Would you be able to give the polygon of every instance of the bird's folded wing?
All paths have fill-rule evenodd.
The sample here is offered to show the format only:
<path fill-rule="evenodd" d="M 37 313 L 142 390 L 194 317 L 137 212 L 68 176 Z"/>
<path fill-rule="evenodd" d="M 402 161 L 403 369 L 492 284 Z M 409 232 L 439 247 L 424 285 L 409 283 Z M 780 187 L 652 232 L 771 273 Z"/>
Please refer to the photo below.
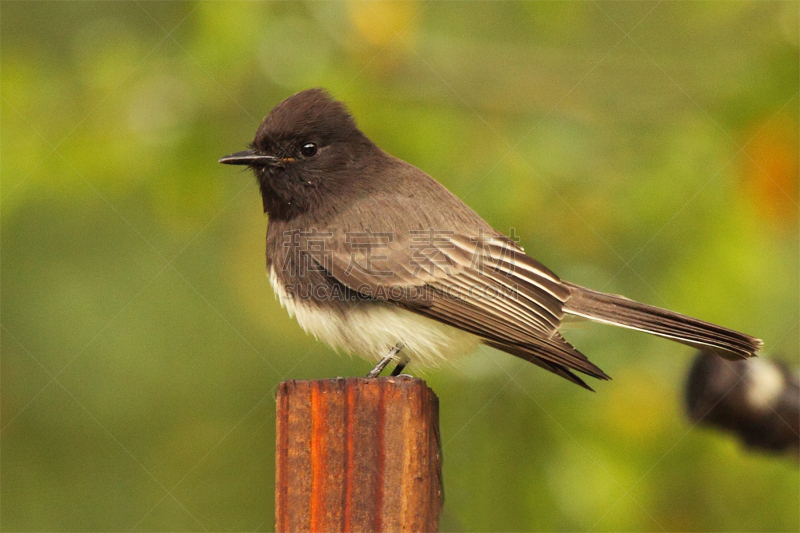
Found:
<path fill-rule="evenodd" d="M 527 334 L 550 333 L 557 328 L 563 315 L 561 306 L 570 293 L 555 275 L 500 237 L 472 237 L 452 232 L 437 234 L 424 230 L 402 234 L 366 230 L 357 234 L 335 235 L 336 249 L 314 254 L 313 259 L 338 281 L 366 296 L 393 302 L 409 307 L 431 307 L 437 299 L 449 297 L 455 310 L 464 307 L 471 312 L 505 323 L 509 334 L 515 330 L 521 341 Z"/>
<path fill-rule="evenodd" d="M 361 247 L 346 246 L 325 256 L 324 269 L 338 281 L 366 296 L 391 302 L 433 319 L 475 334 L 492 346 L 534 362 L 561 375 L 569 374 L 567 369 L 574 369 L 599 378 L 606 378 L 605 374 L 557 333 L 563 313 L 563 303 L 569 294 L 558 278 L 502 236 L 494 237 L 476 245 L 476 238 L 453 234 L 432 244 L 430 240 L 426 242 L 425 253 L 416 252 L 414 239 L 394 238 L 393 242 L 367 252 Z M 580 383 L 573 375 L 570 380 Z"/>

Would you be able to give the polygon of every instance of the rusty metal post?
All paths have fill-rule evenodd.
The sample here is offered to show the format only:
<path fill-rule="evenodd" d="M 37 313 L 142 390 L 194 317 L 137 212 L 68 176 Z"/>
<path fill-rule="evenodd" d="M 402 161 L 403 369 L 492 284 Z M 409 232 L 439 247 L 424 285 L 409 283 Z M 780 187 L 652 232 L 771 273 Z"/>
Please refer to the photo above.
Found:
<path fill-rule="evenodd" d="M 276 532 L 373 532 L 390 531 L 425 532 L 438 531 L 438 519 L 443 500 L 438 414 L 438 398 L 423 380 L 400 376 L 375 379 L 349 378 L 309 381 L 288 381 L 280 384 L 277 399 L 276 499 Z"/>

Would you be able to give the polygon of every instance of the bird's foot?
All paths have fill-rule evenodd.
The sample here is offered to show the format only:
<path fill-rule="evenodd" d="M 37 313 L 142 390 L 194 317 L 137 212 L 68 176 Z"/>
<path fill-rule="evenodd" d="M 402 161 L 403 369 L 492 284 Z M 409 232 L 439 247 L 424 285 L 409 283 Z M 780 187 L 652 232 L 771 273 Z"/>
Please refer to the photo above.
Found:
<path fill-rule="evenodd" d="M 389 363 L 396 359 L 397 354 L 403 349 L 402 343 L 398 343 L 395 347 L 393 347 L 387 355 L 383 357 L 373 369 L 367 374 L 367 378 L 377 378 Z M 392 374 L 393 376 L 402 371 L 408 361 L 404 359 L 399 361 Z"/>

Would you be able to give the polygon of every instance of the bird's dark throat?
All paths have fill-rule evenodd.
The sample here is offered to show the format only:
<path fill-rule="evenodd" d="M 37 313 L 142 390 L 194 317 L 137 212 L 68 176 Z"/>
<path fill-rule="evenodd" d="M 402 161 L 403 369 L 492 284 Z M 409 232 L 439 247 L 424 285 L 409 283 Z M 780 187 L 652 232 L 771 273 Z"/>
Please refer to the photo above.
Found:
<path fill-rule="evenodd" d="M 273 220 L 290 220 L 306 213 L 313 208 L 317 195 L 311 186 L 290 170 L 283 167 L 272 167 L 268 168 L 253 168 L 260 190 L 264 212 Z"/>

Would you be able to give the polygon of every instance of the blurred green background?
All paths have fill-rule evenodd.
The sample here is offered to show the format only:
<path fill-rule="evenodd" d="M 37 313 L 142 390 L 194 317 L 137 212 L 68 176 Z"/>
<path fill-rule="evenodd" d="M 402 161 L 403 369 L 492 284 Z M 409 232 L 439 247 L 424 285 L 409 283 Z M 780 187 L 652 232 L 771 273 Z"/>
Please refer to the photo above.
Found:
<path fill-rule="evenodd" d="M 264 271 L 265 220 L 253 176 L 217 164 L 216 159 L 249 143 L 261 119 L 279 101 L 299 90 L 322 85 L 349 105 L 364 131 L 383 148 L 432 174 L 503 232 L 513 227 L 528 251 L 565 279 L 694 315 L 764 338 L 767 355 L 799 365 L 798 216 L 798 2 L 765 1 L 483 2 L 3 1 L 0 7 L 0 187 L 2 274 L 2 374 L 0 528 L 19 531 L 267 531 L 273 527 L 274 394 L 280 380 L 365 375 L 371 364 L 341 356 L 306 336 L 275 302 Z M 691 426 L 682 412 L 681 388 L 693 351 L 643 334 L 583 324 L 566 335 L 615 379 L 592 394 L 506 354 L 483 349 L 451 367 L 421 372 L 440 397 L 446 495 L 443 531 L 799 531 L 800 483 L 796 462 L 749 453 L 724 435 Z"/>

